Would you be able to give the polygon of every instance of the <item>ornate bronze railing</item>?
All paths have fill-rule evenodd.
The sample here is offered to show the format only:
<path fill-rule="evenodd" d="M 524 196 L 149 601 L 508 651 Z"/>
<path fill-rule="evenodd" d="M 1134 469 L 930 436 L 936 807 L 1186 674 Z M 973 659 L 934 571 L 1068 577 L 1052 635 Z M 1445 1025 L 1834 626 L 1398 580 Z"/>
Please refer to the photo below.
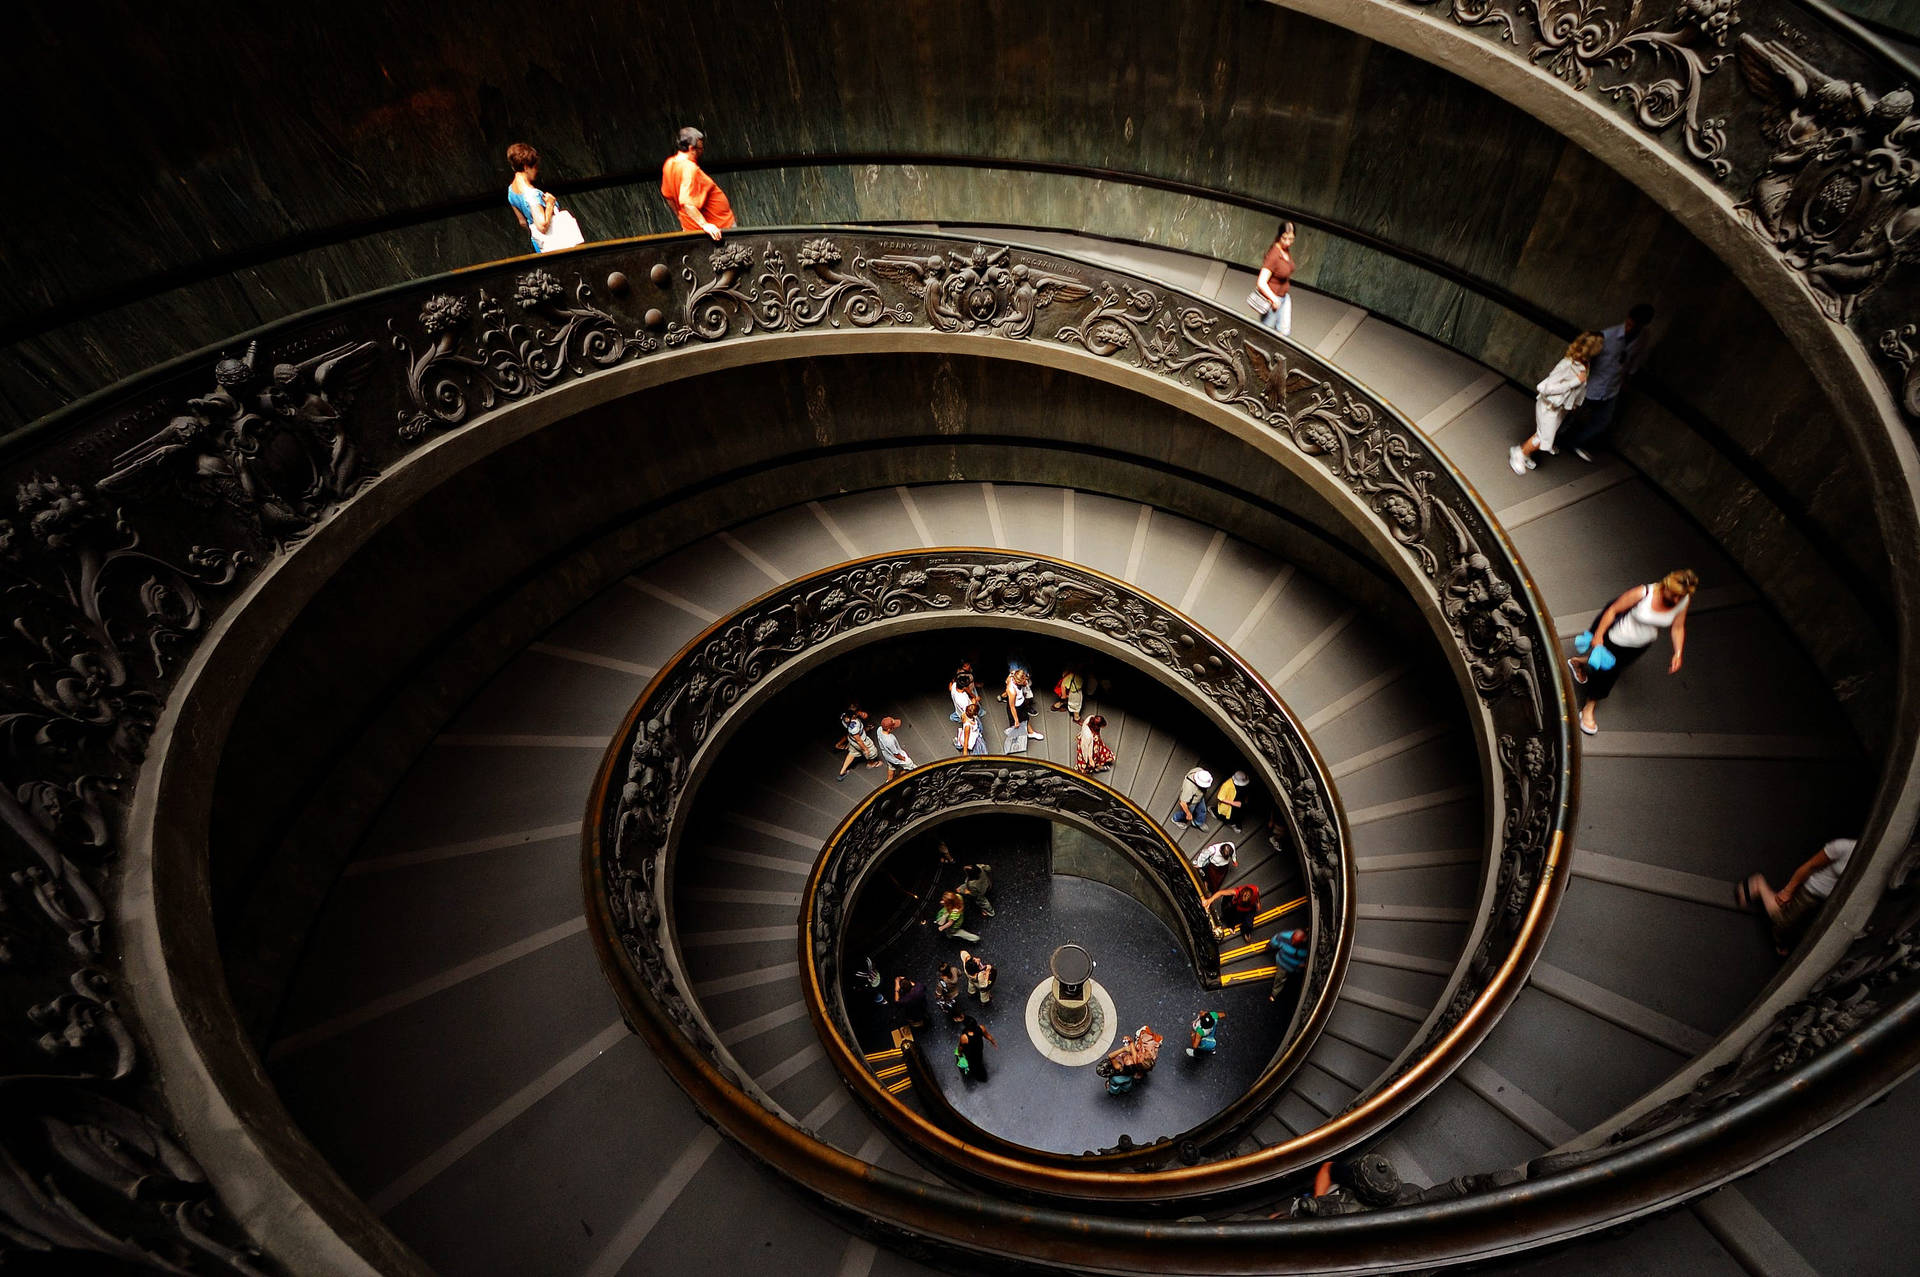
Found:
<path fill-rule="evenodd" d="M 1094 834 L 1137 869 L 1157 893 L 1176 923 L 1174 929 L 1198 978 L 1212 987 L 1219 987 L 1219 937 L 1203 901 L 1204 888 L 1193 867 L 1164 829 L 1126 796 L 1091 777 L 1047 760 L 1019 755 L 988 754 L 929 761 L 883 786 L 858 805 L 827 839 L 802 902 L 803 963 L 811 970 L 824 1011 L 852 1044 L 840 975 L 846 968 L 844 920 L 869 871 L 908 835 L 945 821 L 992 810 L 1018 810 L 1079 826 Z"/>
<path fill-rule="evenodd" d="M 1311 949 L 1290 1049 L 1275 1062 L 1291 1072 L 1333 1009 L 1351 942 L 1353 872 L 1329 776 L 1293 717 L 1263 680 L 1218 640 L 1163 603 L 1113 578 L 1073 563 L 984 549 L 932 549 L 888 554 L 837 566 L 782 586 L 710 626 L 661 668 L 628 715 L 602 766 L 589 819 L 586 866 L 590 914 L 616 989 L 635 1017 L 663 1008 L 704 1064 L 753 1091 L 686 990 L 671 904 L 682 813 L 700 778 L 758 690 L 775 687 L 834 654 L 927 625 L 989 624 L 1059 634 L 1141 668 L 1184 694 L 1229 738 L 1274 797 L 1309 894 Z M 937 805 L 1000 802 L 1089 824 L 1120 843 L 1167 890 L 1200 970 L 1217 971 L 1218 950 L 1190 867 L 1147 815 L 1110 790 L 1038 762 L 962 760 L 923 769 L 878 791 L 836 832 L 810 883 L 802 930 L 816 1007 L 836 997 L 840 911 L 855 882 L 893 831 L 931 816 Z M 865 1078 L 858 1056 L 825 1018 L 821 1025 L 850 1077 Z M 1033 1191 L 1071 1191 L 1023 1165 L 1009 1183 Z M 898 1121 L 912 1115 L 879 1089 L 863 1097 Z M 939 1151 L 964 1160 L 961 1145 Z"/>
<path fill-rule="evenodd" d="M 1237 1138 L 1274 1100 L 1310 1049 L 1325 1016 L 1310 1014 L 1324 988 L 1308 984 L 1293 1029 L 1305 1024 L 1313 1033 L 1290 1030 L 1267 1066 L 1239 1097 L 1203 1123 L 1145 1144 L 1070 1156 L 1032 1149 L 949 1120 L 928 1123 L 889 1092 L 865 1069 L 845 1003 L 846 940 L 843 923 L 869 871 L 902 840 L 941 822 L 987 811 L 1027 812 L 1085 827 L 1138 867 L 1181 918 L 1180 934 L 1199 979 L 1218 983 L 1219 945 L 1194 869 L 1157 823 L 1121 793 L 1044 759 L 962 757 L 930 763 L 878 789 L 847 816 L 829 837 L 807 885 L 801 908 L 802 989 L 814 1022 L 832 1061 L 869 1111 L 892 1131 L 942 1159 L 959 1176 L 978 1177 L 973 1150 L 993 1146 L 1005 1159 L 1085 1169 L 1150 1169 L 1177 1161 L 1193 1165 L 1208 1151 Z M 1347 948 L 1315 939 L 1312 950 Z"/>
<path fill-rule="evenodd" d="M 1878 355 L 1890 391 L 1914 424 L 1920 417 L 1911 238 L 1920 227 L 1920 188 L 1910 174 L 1920 157 L 1920 116 L 1913 96 L 1920 69 L 1902 61 L 1884 43 L 1819 0 L 1687 0 L 1655 7 L 1619 0 L 1396 0 L 1538 70 L 1617 119 L 1732 203 L 1740 223 L 1782 268 L 1804 285 L 1821 312 Z M 1671 199 L 1673 192 L 1649 188 L 1656 199 Z"/>
<path fill-rule="evenodd" d="M 214 966 L 170 973 L 167 963 L 211 951 L 203 847 L 174 834 L 205 823 L 198 777 L 226 728 L 218 706 L 256 659 L 205 638 L 249 626 L 270 638 L 326 574 L 387 519 L 447 473 L 576 408 L 690 372 L 805 353 L 935 349 L 1050 364 L 1149 392 L 1233 433 L 1335 501 L 1421 602 L 1477 706 L 1483 758 L 1507 802 L 1490 850 L 1487 921 L 1430 1031 L 1438 1048 L 1394 1083 L 1394 1103 L 1410 1102 L 1461 1061 L 1520 985 L 1563 877 L 1557 849 L 1568 820 L 1570 751 L 1551 624 L 1483 505 L 1413 428 L 1335 370 L 1201 299 L 1065 258 L 942 236 L 767 230 L 714 248 L 679 239 L 613 243 L 422 282 L 299 316 L 96 396 L 18 440 L 0 466 L 14 499 L 0 515 L 0 551 L 16 621 L 0 651 L 7 731 L 0 799 L 10 871 L 24 887 L 9 927 L 8 995 L 27 1011 L 5 1076 L 33 1080 L 36 1111 L 74 1127 L 94 1125 L 109 1102 L 159 1138 L 177 1122 L 154 1079 L 191 1074 L 247 1112 L 276 1103 L 249 1059 Z M 334 1179 L 312 1180 L 315 1158 L 287 1123 L 270 1134 L 237 1119 L 187 1146 L 221 1149 L 218 1172 L 291 1188 L 378 1252 L 382 1235 Z M 210 1202 L 202 1213 L 130 1204 L 104 1232 L 220 1254 L 243 1243 Z M 96 1169 L 67 1161 L 37 1135 L 7 1142 L 24 1173 L 87 1197 Z M 109 908 L 108 880 L 161 900 L 129 933 Z M 647 1008 L 656 1047 L 699 1024 L 671 1002 Z M 714 1112 L 735 1103 L 702 1062 L 681 1079 Z M 167 998 L 149 998 L 123 979 L 113 953 L 138 955 L 144 979 L 171 982 Z M 795 1175 L 811 1156 L 768 1133 L 765 1156 Z M 169 1156 L 167 1164 L 204 1196 L 206 1173 Z"/>
<path fill-rule="evenodd" d="M 19 495 L 0 540 L 18 620 L 1 663 L 8 731 L 0 809 L 19 907 L 9 912 L 5 995 L 17 1008 L 3 1076 L 16 1118 L 4 1135 L 13 1170 L 51 1213 L 8 1222 L 36 1243 L 139 1262 L 143 1252 L 244 1272 L 253 1262 L 194 1158 L 165 1134 L 176 1123 L 154 1082 L 153 1041 L 184 1030 L 123 980 L 113 958 L 127 927 L 109 904 L 108 878 L 127 868 L 128 792 L 155 767 L 146 736 L 176 710 L 196 644 L 273 563 L 351 510 L 366 481 L 402 472 L 423 430 L 469 422 L 473 406 L 396 390 L 382 320 L 395 322 L 423 365 L 489 371 L 488 406 L 513 407 L 594 367 L 613 369 L 656 352 L 666 307 L 599 301 L 600 268 L 638 279 L 646 257 L 610 244 L 540 268 L 573 276 L 571 293 L 510 295 L 523 264 L 400 289 L 290 320 L 257 334 L 268 360 L 190 358 L 87 401 L 19 442 L 5 464 Z M 1582 3 L 1570 30 L 1547 21 L 1574 6 L 1403 0 L 1580 99 L 1618 111 L 1649 147 L 1682 155 L 1712 193 L 1681 217 L 1730 256 L 1766 262 L 1743 274 L 1780 314 L 1809 300 L 1853 336 L 1852 346 L 1783 320 L 1848 415 L 1885 486 L 1880 504 L 1892 547 L 1912 541 L 1912 452 L 1869 437 L 1872 428 L 1920 419 L 1909 239 L 1920 189 L 1891 177 L 1910 167 L 1913 113 L 1900 66 L 1855 41 L 1816 4 L 1692 0 L 1643 23 L 1624 4 Z M 1876 918 L 1875 957 L 1850 956 L 1760 1034 L 1736 1029 L 1735 1051 L 1789 1036 L 1793 1048 L 1733 1070 L 1742 1081 L 1720 1108 L 1668 1113 L 1671 1124 L 1589 1167 L 1418 1212 L 1390 1211 L 1373 1219 L 1367 1249 L 1411 1258 L 1488 1253 L 1517 1239 L 1563 1237 L 1667 1203 L 1769 1156 L 1875 1095 L 1912 1065 L 1916 998 L 1902 983 L 1873 984 L 1885 953 L 1911 947 L 1915 920 L 1897 912 Z M 1228 1265 L 1252 1248 L 1309 1263 L 1352 1253 L 1340 1234 L 1254 1225 L 1230 1238 L 1168 1224 L 1154 1230 L 1166 1268 Z M 1001 1245 L 1049 1256 L 1048 1238 L 1076 1223 L 957 1197 L 924 1210 L 901 1198 L 896 1222 L 941 1237 L 964 1215 L 1000 1229 Z M 1913 728 L 1903 722 L 1879 810 L 1862 850 L 1861 890 L 1877 889 L 1909 846 Z M 867 1176 L 842 1163 L 810 1161 L 773 1131 L 762 1155 L 841 1203 L 881 1204 Z M 118 1147 L 150 1171 L 139 1196 L 119 1192 L 97 1159 L 48 1135 L 56 1126 Z M 1062 1262 L 1134 1264 L 1150 1241 L 1116 1224 L 1116 1232 L 1076 1231 Z M 280 480 L 250 443 L 277 437 L 313 478 Z M 1555 745 L 1535 804 L 1564 812 L 1564 744 Z M 1725 200 L 1734 199 L 1758 254 L 1726 240 Z M 367 362 L 375 376 L 354 408 L 347 383 Z M 1516 871 L 1540 872 L 1550 861 L 1521 853 Z M 470 325 L 477 285 L 487 286 L 480 325 Z M 1496 539 L 1481 535 L 1480 549 L 1504 564 Z M 397 419 L 415 427 L 411 437 L 380 430 Z M 1532 620 L 1513 629 L 1540 642 Z"/>

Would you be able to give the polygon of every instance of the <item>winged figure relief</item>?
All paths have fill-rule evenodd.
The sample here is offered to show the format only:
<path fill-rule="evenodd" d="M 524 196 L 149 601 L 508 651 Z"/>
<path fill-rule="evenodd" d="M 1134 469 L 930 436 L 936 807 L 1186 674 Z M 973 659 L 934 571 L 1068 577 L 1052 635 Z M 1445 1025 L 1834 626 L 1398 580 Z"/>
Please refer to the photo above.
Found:
<path fill-rule="evenodd" d="M 1071 276 L 1045 271 L 1025 263 L 1013 263 L 1011 248 L 976 246 L 966 254 L 949 249 L 944 255 L 875 257 L 864 263 L 877 276 L 903 285 L 924 304 L 930 324 L 942 332 L 966 332 L 989 327 L 1015 339 L 1030 336 L 1037 311 L 1055 302 L 1078 300 L 1092 295 L 1092 288 Z"/>
<path fill-rule="evenodd" d="M 1288 396 L 1325 385 L 1321 381 L 1301 371 L 1290 367 L 1284 350 L 1274 352 L 1270 355 L 1253 342 L 1242 339 L 1242 348 L 1252 375 L 1247 384 L 1263 394 L 1267 401 L 1277 407 L 1285 404 Z"/>
<path fill-rule="evenodd" d="M 1877 96 L 1862 85 L 1827 74 L 1783 41 L 1746 35 L 1737 42 L 1738 64 L 1745 82 L 1766 105 L 1762 132 L 1775 149 L 1752 182 L 1748 197 L 1737 206 L 1744 223 L 1774 244 L 1790 265 L 1804 273 L 1825 313 L 1844 323 L 1860 299 L 1879 285 L 1898 262 L 1920 249 L 1920 157 L 1913 154 L 1920 137 L 1913 93 L 1902 87 Z"/>
<path fill-rule="evenodd" d="M 267 386 L 257 388 L 257 348 L 251 345 L 243 359 L 224 359 L 215 367 L 215 389 L 186 403 L 187 412 L 171 418 L 162 429 L 114 457 L 111 471 L 95 485 L 111 495 L 153 494 L 167 489 L 198 503 L 224 505 L 256 521 L 266 534 L 276 537 L 308 529 L 357 486 L 358 456 L 342 425 L 343 412 L 376 344 L 364 341 L 339 346 L 300 362 L 276 364 Z"/>
<path fill-rule="evenodd" d="M 313 476 L 302 499 L 310 506 L 328 506 L 344 499 L 366 480 L 357 480 L 358 454 L 342 425 L 344 411 L 352 403 L 352 394 L 371 366 L 369 358 L 378 348 L 372 341 L 341 345 L 296 364 L 276 364 L 270 385 L 260 398 L 261 409 L 301 438 Z"/>

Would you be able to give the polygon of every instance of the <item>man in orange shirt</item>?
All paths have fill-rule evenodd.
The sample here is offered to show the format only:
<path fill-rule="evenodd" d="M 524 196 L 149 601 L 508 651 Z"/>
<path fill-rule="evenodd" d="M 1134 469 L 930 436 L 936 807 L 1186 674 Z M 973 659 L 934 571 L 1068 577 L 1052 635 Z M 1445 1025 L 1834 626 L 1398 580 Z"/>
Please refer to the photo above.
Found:
<path fill-rule="evenodd" d="M 663 163 L 661 193 L 673 209 L 683 230 L 702 230 L 717 242 L 723 231 L 734 227 L 735 219 L 726 195 L 698 165 L 704 149 L 704 134 L 696 128 L 687 127 L 680 130 L 677 139 L 677 152 Z"/>

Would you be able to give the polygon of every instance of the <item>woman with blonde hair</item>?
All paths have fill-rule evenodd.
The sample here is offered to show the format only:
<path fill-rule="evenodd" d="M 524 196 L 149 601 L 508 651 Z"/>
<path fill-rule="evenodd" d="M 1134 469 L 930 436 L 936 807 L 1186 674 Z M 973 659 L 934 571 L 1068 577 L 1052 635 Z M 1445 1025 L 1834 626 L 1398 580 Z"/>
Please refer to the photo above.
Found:
<path fill-rule="evenodd" d="M 1564 356 L 1536 388 L 1535 431 L 1529 438 L 1509 450 L 1509 466 L 1517 476 L 1537 468 L 1532 454 L 1542 450 L 1552 455 L 1557 434 L 1566 417 L 1584 401 L 1590 364 L 1604 347 L 1604 339 L 1598 333 L 1582 332 L 1569 346 Z"/>
<path fill-rule="evenodd" d="M 1006 733 L 1007 743 L 1010 749 L 1022 738 L 1043 741 L 1046 737 L 1039 731 L 1034 729 L 1029 720 L 1031 713 L 1023 709 L 1033 698 L 1030 672 L 1018 662 L 1010 662 L 1005 687 L 999 698 L 1006 702 L 1010 716 L 1010 726 Z"/>
<path fill-rule="evenodd" d="M 1651 646 L 1662 629 L 1669 631 L 1673 650 L 1668 673 L 1678 673 L 1682 665 L 1687 607 L 1699 584 L 1697 573 L 1685 568 L 1671 571 L 1658 582 L 1632 587 L 1603 609 L 1589 629 L 1574 640 L 1577 655 L 1568 659 L 1568 667 L 1581 693 L 1580 728 L 1585 735 L 1598 734 L 1594 707 L 1608 696 L 1623 671 Z"/>

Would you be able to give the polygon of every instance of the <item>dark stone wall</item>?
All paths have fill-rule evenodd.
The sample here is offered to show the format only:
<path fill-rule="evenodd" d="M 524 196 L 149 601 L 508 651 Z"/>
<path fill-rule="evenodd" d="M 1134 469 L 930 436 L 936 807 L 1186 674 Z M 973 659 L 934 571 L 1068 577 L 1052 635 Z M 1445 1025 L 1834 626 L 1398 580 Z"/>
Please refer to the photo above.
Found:
<path fill-rule="evenodd" d="M 1123 853 L 1104 840 L 1082 829 L 1060 822 L 1049 822 L 1052 874 L 1085 878 L 1111 887 L 1143 905 L 1176 936 L 1186 935 L 1186 924 L 1166 895 L 1166 890 Z"/>
<path fill-rule="evenodd" d="M 1911 0 L 1828 0 L 1832 7 L 1861 21 L 1871 30 L 1887 39 L 1897 51 L 1912 60 L 1915 48 L 1898 37 L 1905 36 L 1907 41 L 1920 40 L 1920 7 Z"/>
<path fill-rule="evenodd" d="M 504 200 L 506 144 L 525 138 L 542 149 L 544 182 L 612 184 L 570 200 L 596 239 L 673 228 L 657 189 L 659 165 L 683 122 L 708 130 L 710 162 L 847 154 L 935 154 L 1076 164 L 1254 196 L 1365 230 L 1591 324 L 1633 300 L 1634 276 L 1573 259 L 1544 282 L 1524 260 L 1544 218 L 1566 214 L 1549 200 L 1571 148 L 1556 134 L 1490 94 L 1410 57 L 1323 23 L 1249 0 L 1180 5 L 1124 0 L 1090 6 L 859 0 L 622 5 L 560 0 L 531 22 L 524 6 L 477 0 L 457 12 L 368 0 L 269 7 L 208 0 L 166 20 L 129 0 L 30 11 L 18 46 L 45 50 L 15 71 L 20 99 L 56 101 L 34 190 L 47 199 L 7 202 L 12 287 L 0 300 L 0 327 L 19 337 L 48 313 L 72 317 L 151 291 L 121 317 L 73 324 L 17 348 L 0 375 L 0 395 L 18 422 L 110 379 L 320 301 L 527 250 Z M 1495 313 L 1367 253 L 1344 252 L 1316 267 L 1322 287 L 1372 306 L 1371 293 L 1404 294 L 1395 317 L 1471 350 L 1483 345 Z M 858 167 L 729 180 L 749 225 L 899 215 Z M 1225 209 L 1155 207 L 1116 219 L 1129 236 L 1251 259 L 1269 227 L 1228 227 Z M 949 219 L 1000 211 L 1009 221 L 1076 224 L 1023 208 L 1026 179 L 1004 173 L 940 201 Z M 1616 178 L 1594 171 L 1655 222 L 1665 220 Z M 1673 243 L 1646 244 L 1670 263 Z M 1662 241 L 1687 238 L 1664 223 Z"/>
<path fill-rule="evenodd" d="M 1004 222 L 1084 229 L 1253 263 L 1271 230 L 1270 217 L 1204 197 L 1207 190 L 1273 202 L 1443 263 L 1467 284 L 1341 234 L 1308 233 L 1299 279 L 1435 336 L 1530 385 L 1551 363 L 1563 338 L 1486 294 L 1502 290 L 1571 326 L 1604 326 L 1644 297 L 1662 309 L 1651 372 L 1666 396 L 1633 404 L 1624 446 L 1752 572 L 1829 670 L 1871 668 L 1884 633 L 1890 562 L 1875 520 L 1858 516 L 1870 487 L 1813 377 L 1760 307 L 1717 260 L 1638 189 L 1518 109 L 1411 56 L 1257 0 L 1080 5 L 920 0 L 727 0 L 620 5 L 564 0 L 541 9 L 477 0 L 453 10 L 375 0 L 261 6 L 211 0 L 161 16 L 131 0 L 33 8 L 16 18 L 15 99 L 47 103 L 28 192 L 0 210 L 12 287 L 0 296 L 0 432 L 127 374 L 287 312 L 526 249 L 504 200 L 506 144 L 522 138 L 541 147 L 547 184 L 593 186 L 566 199 L 595 238 L 668 229 L 656 173 L 679 124 L 703 126 L 714 163 L 873 154 L 1053 162 L 1195 186 L 1188 195 L 1077 176 L 918 164 L 786 164 L 725 176 L 746 225 L 865 219 Z"/>

